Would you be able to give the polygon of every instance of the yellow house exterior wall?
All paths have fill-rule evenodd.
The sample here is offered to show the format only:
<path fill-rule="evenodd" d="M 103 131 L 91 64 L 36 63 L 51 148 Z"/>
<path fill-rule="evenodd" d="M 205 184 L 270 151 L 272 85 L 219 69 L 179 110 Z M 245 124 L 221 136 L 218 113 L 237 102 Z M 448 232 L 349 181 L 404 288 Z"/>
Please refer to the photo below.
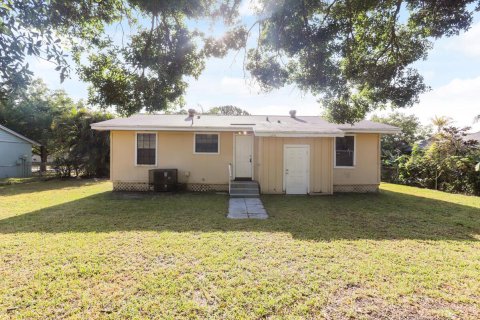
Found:
<path fill-rule="evenodd" d="M 178 178 L 180 183 L 221 184 L 228 184 L 228 164 L 232 161 L 233 147 L 233 132 L 220 132 L 220 154 L 194 154 L 194 132 L 165 132 L 161 131 L 157 132 L 157 165 L 147 166 L 135 166 L 135 139 L 136 135 L 134 131 L 112 131 L 111 136 L 111 180 L 125 182 L 148 182 L 148 170 L 156 168 L 174 168 L 178 169 Z"/>
<path fill-rule="evenodd" d="M 254 137 L 253 167 L 254 179 L 260 183 L 262 193 L 284 194 L 283 175 L 283 160 L 284 144 L 299 144 L 310 145 L 310 193 L 330 194 L 336 191 L 357 191 L 353 186 L 361 185 L 377 187 L 380 182 L 380 134 L 356 134 L 356 164 L 354 168 L 348 169 L 334 168 L 334 138 L 291 138 L 269 137 Z M 228 164 L 233 162 L 233 147 L 234 141 L 233 132 L 220 132 L 220 154 L 194 154 L 194 132 L 154 131 L 157 135 L 157 166 L 135 166 L 135 131 L 111 131 L 111 165 L 110 169 L 111 179 L 114 183 L 148 183 L 148 170 L 155 168 L 174 168 L 178 169 L 179 182 L 187 184 L 224 185 L 228 184 Z"/>
<path fill-rule="evenodd" d="M 348 186 L 354 186 L 363 185 L 378 186 L 381 179 L 380 167 L 381 169 L 380 156 L 380 134 L 356 134 L 355 137 L 356 142 L 355 159 L 355 166 L 352 168 L 333 168 L 333 185 L 336 186 L 334 191 L 355 191 L 353 187 L 345 187 Z"/>

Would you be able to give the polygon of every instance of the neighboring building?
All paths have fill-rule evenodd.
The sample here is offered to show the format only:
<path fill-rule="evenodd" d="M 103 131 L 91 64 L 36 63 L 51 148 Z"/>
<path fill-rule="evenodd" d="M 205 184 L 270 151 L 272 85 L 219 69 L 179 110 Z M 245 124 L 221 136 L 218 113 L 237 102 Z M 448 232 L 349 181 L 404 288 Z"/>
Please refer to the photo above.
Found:
<path fill-rule="evenodd" d="M 38 166 L 41 162 L 41 156 L 36 154 L 33 154 L 32 157 L 32 163 L 34 164 L 38 164 Z M 47 157 L 47 164 L 52 163 L 54 159 L 53 156 L 49 155 Z"/>
<path fill-rule="evenodd" d="M 480 131 L 478 132 L 472 133 L 465 136 L 464 140 L 468 141 L 469 140 L 474 140 L 480 143 Z"/>
<path fill-rule="evenodd" d="M 1 125 L 0 126 L 0 178 L 19 177 L 27 177 L 31 175 L 32 145 L 39 145 L 38 143 L 23 136 Z"/>
<path fill-rule="evenodd" d="M 91 125 L 94 130 L 110 130 L 110 176 L 114 190 L 151 190 L 149 183 L 149 170 L 155 168 L 178 169 L 178 181 L 186 185 L 189 190 L 206 190 L 228 191 L 230 179 L 258 181 L 262 193 L 273 194 L 331 194 L 335 192 L 377 192 L 380 181 L 380 135 L 400 132 L 398 128 L 389 125 L 367 121 L 362 121 L 353 125 L 341 125 L 330 123 L 319 117 L 296 117 L 293 110 L 290 116 L 238 116 L 196 115 L 192 112 L 188 115 L 138 115 L 127 118 L 118 118 Z M 229 164 L 232 169 L 229 176 Z"/>

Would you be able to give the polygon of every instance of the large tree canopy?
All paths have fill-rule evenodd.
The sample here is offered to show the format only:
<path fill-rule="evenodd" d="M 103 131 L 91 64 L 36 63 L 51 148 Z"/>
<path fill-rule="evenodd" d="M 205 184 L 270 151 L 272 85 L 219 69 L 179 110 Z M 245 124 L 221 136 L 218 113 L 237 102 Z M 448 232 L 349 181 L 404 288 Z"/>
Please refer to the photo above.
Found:
<path fill-rule="evenodd" d="M 367 112 L 386 107 L 398 108 L 411 106 L 427 88 L 421 76 L 412 65 L 417 61 L 425 58 L 435 39 L 444 36 L 451 36 L 469 28 L 474 12 L 478 10 L 479 0 L 436 1 L 432 0 L 364 0 L 258 0 L 258 10 L 255 20 L 241 18 L 238 13 L 240 0 L 106 0 L 102 1 L 82 0 L 77 1 L 49 0 L 6 0 L 0 7 L 0 45 L 1 91 L 5 93 L 26 82 L 29 76 L 25 55 L 41 56 L 58 64 L 62 77 L 69 73 L 62 47 L 73 55 L 82 79 L 91 83 L 90 102 L 102 107 L 115 107 L 119 113 L 129 115 L 144 108 L 148 111 L 164 110 L 181 102 L 187 87 L 187 77 L 198 78 L 208 57 L 223 57 L 231 50 L 246 49 L 245 68 L 253 79 L 266 91 L 292 84 L 317 96 L 329 117 L 338 122 L 350 122 L 364 118 Z M 133 33 L 122 45 L 108 37 L 107 26 L 127 20 Z M 199 29 L 197 21 L 221 22 L 225 27 L 225 34 L 218 38 Z"/>

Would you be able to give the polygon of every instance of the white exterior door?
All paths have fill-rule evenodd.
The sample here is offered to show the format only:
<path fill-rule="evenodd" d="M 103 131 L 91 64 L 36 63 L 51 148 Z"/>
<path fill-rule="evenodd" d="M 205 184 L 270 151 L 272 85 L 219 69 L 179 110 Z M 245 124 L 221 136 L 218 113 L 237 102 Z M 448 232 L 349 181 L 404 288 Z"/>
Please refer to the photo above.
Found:
<path fill-rule="evenodd" d="M 284 173 L 285 189 L 287 194 L 307 194 L 309 190 L 309 145 L 284 145 Z"/>
<path fill-rule="evenodd" d="M 252 173 L 253 151 L 253 135 L 235 135 L 235 178 L 252 178 Z"/>

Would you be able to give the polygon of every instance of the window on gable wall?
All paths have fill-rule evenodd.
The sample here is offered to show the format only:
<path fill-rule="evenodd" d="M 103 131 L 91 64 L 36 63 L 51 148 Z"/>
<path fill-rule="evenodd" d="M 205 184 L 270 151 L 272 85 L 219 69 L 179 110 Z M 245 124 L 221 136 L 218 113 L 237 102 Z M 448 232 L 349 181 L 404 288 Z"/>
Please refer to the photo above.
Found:
<path fill-rule="evenodd" d="M 355 164 L 355 136 L 347 136 L 343 137 L 336 137 L 335 142 L 335 167 L 353 167 Z"/>
<path fill-rule="evenodd" d="M 136 165 L 156 165 L 156 133 L 137 133 L 137 141 L 136 160 L 137 158 Z"/>

